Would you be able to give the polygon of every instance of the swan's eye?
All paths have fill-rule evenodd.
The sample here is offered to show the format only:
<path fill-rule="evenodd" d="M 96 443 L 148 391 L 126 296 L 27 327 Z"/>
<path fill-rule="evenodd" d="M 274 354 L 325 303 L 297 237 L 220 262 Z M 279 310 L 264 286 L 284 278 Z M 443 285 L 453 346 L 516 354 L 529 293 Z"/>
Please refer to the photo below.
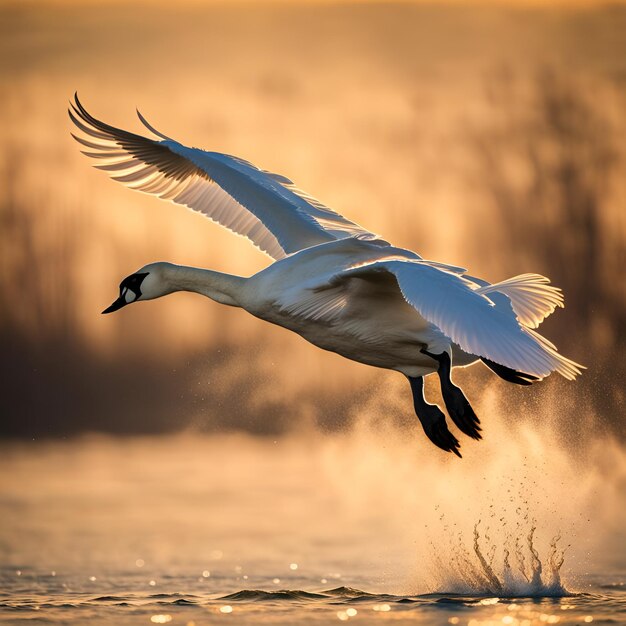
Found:
<path fill-rule="evenodd" d="M 143 273 L 139 274 L 134 274 L 124 279 L 120 285 L 120 297 L 127 303 L 133 302 L 140 298 L 142 294 L 141 289 L 141 285 L 148 273 Z"/>
<path fill-rule="evenodd" d="M 127 303 L 133 302 L 138 296 L 132 290 L 125 287 L 124 287 L 121 292 L 121 296 L 126 302 Z"/>

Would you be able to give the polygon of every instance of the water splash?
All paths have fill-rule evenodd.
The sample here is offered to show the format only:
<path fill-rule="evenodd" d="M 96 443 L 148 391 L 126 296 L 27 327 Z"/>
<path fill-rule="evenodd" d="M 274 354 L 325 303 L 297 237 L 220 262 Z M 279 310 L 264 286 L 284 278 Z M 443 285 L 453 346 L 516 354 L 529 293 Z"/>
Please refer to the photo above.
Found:
<path fill-rule="evenodd" d="M 571 595 L 562 582 L 560 573 L 565 559 L 565 550 L 560 547 L 561 535 L 557 534 L 550 542 L 548 555 L 543 561 L 535 544 L 536 525 L 532 523 L 525 536 L 507 535 L 503 544 L 499 545 L 490 535 L 488 527 L 481 533 L 481 519 L 473 526 L 473 538 L 471 544 L 471 551 L 466 548 L 462 535 L 458 535 L 457 542 L 452 545 L 450 558 L 445 558 L 439 549 L 433 552 L 434 571 L 438 572 L 437 592 L 479 595 L 493 595 L 503 597 L 561 597 Z M 513 553 L 510 548 L 512 543 L 514 546 Z"/>

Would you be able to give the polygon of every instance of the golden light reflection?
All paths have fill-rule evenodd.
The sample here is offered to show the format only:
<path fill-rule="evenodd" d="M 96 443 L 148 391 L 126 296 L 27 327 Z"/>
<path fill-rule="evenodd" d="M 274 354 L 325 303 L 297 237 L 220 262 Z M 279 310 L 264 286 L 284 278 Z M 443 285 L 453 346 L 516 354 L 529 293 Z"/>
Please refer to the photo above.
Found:
<path fill-rule="evenodd" d="M 457 582 L 454 559 L 433 574 L 421 568 L 432 537 L 440 554 L 470 544 L 473 524 L 490 516 L 490 503 L 506 511 L 489 521 L 505 535 L 527 514 L 539 518 L 537 542 L 546 552 L 558 527 L 575 540 L 564 569 L 587 571 L 588 554 L 614 555 L 606 537 L 619 536 L 625 462 L 621 446 L 603 432 L 620 416 L 624 392 L 613 371 L 624 355 L 626 145 L 624 120 L 626 39 L 616 36 L 619 10 L 599 5 L 585 12 L 481 6 L 461 11 L 439 5 L 344 7 L 293 3 L 281 16 L 262 4 L 198 3 L 193 9 L 152 2 L 150 11 L 123 0 L 113 3 L 73 3 L 70 12 L 48 3 L 0 6 L 0 180 L 0 330 L 9 390 L 16 397 L 3 420 L 28 437 L 89 431 L 139 432 L 193 430 L 173 439 L 86 440 L 6 444 L 0 456 L 3 524 L 0 542 L 20 586 L 29 575 L 29 559 L 61 577 L 70 559 L 90 593 L 108 580 L 86 556 L 117 566 L 117 554 L 149 594 L 166 583 L 155 563 L 192 562 L 190 577 L 210 593 L 221 569 L 252 574 L 244 560 L 254 550 L 273 565 L 257 574 L 270 589 L 310 573 L 312 586 L 344 583 L 333 570 L 362 558 L 361 541 L 375 563 L 394 561 L 382 585 L 399 592 L 434 591 Z M 495 281 L 526 270 L 544 272 L 565 289 L 567 308 L 548 321 L 546 334 L 591 368 L 576 387 L 544 384 L 523 396 L 484 381 L 479 371 L 460 372 L 485 424 L 485 441 L 467 444 L 462 466 L 438 455 L 415 428 L 405 381 L 316 350 L 291 334 L 189 294 L 135 306 L 112 318 L 100 316 L 123 276 L 149 261 L 160 259 L 248 275 L 270 262 L 248 243 L 184 209 L 123 189 L 89 166 L 70 138 L 64 106 L 75 88 L 99 117 L 133 131 L 139 128 L 133 109 L 137 105 L 158 128 L 188 144 L 231 153 L 283 174 L 348 217 L 427 257 L 471 267 L 472 273 Z M 593 622 L 595 617 L 571 602 L 540 610 L 487 597 L 476 609 L 494 614 L 466 621 L 471 625 Z M 205 439 L 194 432 L 201 430 L 271 432 L 273 443 L 246 438 Z M 333 559 L 306 550 L 312 539 L 333 543 Z M 397 618 L 390 603 L 376 603 L 370 619 Z M 354 431 L 321 437 L 313 425 L 338 428 L 356 422 Z M 358 536 L 345 533 L 318 511 L 330 511 Z M 240 486 L 252 483 L 267 497 L 260 502 Z M 35 396 L 43 400 L 24 419 L 23 405 Z M 356 608 L 335 613 L 342 622 L 356 616 Z M 164 489 L 176 505 L 160 509 Z M 228 615 L 232 605 L 211 608 Z"/>

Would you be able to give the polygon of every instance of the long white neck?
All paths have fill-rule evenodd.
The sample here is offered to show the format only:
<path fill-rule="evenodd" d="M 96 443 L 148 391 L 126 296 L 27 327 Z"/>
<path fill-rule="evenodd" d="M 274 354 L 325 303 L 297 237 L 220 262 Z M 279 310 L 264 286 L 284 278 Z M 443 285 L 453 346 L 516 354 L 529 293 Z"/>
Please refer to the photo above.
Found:
<path fill-rule="evenodd" d="M 164 277 L 170 292 L 181 291 L 186 291 L 198 293 L 218 302 L 231 306 L 241 306 L 241 294 L 246 278 L 210 270 L 171 264 L 167 264 Z"/>

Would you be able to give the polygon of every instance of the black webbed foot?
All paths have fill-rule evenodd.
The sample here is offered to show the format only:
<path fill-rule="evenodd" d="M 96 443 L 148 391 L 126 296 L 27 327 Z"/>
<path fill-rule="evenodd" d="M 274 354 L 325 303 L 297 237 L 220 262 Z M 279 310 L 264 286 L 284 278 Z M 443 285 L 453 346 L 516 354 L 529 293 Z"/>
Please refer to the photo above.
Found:
<path fill-rule="evenodd" d="M 423 377 L 409 377 L 409 380 L 413 394 L 414 405 L 416 414 L 420 421 L 427 437 L 438 447 L 447 452 L 452 452 L 462 459 L 459 451 L 460 445 L 455 436 L 449 431 L 444 414 L 437 405 L 426 402 L 423 392 Z"/>
<path fill-rule="evenodd" d="M 524 386 L 530 385 L 540 379 L 533 375 L 518 371 L 499 364 L 483 357 L 481 357 L 481 361 L 502 379 L 512 383 Z"/>
<path fill-rule="evenodd" d="M 444 414 L 436 405 L 432 405 L 428 415 L 420 418 L 425 433 L 430 440 L 438 447 L 447 452 L 452 452 L 462 459 L 459 442 L 456 438 L 450 431 L 447 426 Z"/>
<path fill-rule="evenodd" d="M 482 437 L 480 433 L 481 429 L 479 420 L 470 404 L 464 395 L 461 389 L 452 384 L 445 386 L 442 385 L 442 393 L 447 411 L 454 423 L 464 434 L 476 440 L 480 440 Z"/>
<path fill-rule="evenodd" d="M 480 421 L 461 389 L 452 383 L 451 378 L 451 361 L 449 353 L 434 354 L 422 348 L 423 353 L 437 361 L 439 365 L 438 369 L 438 373 L 440 380 L 442 394 L 447 411 L 456 426 L 465 434 L 473 439 L 478 440 L 482 438 L 481 434 Z"/>

